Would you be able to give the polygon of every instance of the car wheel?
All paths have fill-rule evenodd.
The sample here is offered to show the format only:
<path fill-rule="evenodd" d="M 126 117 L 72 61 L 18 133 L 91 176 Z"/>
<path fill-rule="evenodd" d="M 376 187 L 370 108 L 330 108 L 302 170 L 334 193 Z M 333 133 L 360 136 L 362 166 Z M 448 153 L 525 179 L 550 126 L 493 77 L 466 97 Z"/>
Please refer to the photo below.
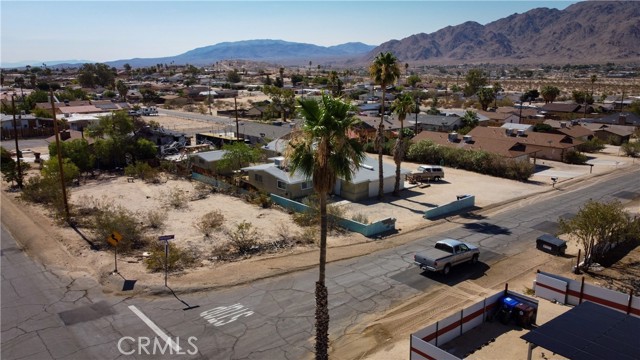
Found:
<path fill-rule="evenodd" d="M 471 264 L 476 264 L 478 261 L 478 255 L 474 255 L 471 260 L 471 262 L 470 260 Z"/>
<path fill-rule="evenodd" d="M 434 178 L 434 181 L 439 182 L 441 178 L 437 176 Z"/>
<path fill-rule="evenodd" d="M 451 267 L 450 264 L 446 264 L 442 272 L 444 276 L 445 275 L 448 275 L 450 272 Z"/>

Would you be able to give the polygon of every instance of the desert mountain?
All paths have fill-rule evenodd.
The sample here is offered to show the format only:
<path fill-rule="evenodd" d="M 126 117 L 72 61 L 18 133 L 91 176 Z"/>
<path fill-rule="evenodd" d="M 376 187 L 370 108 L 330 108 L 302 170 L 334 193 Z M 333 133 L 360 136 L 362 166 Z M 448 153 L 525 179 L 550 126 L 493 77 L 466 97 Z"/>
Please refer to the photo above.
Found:
<path fill-rule="evenodd" d="M 312 60 L 315 62 L 320 59 L 337 59 L 353 57 L 360 57 L 375 47 L 361 43 L 348 43 L 327 47 L 303 43 L 289 42 L 281 40 L 266 40 L 251 40 L 232 42 L 225 42 L 192 50 L 176 56 L 159 58 L 140 58 L 107 62 L 108 65 L 118 67 L 128 63 L 133 67 L 153 65 L 159 63 L 167 63 L 201 65 L 210 64 L 222 60 L 241 60 L 281 62 L 283 61 L 305 63 Z"/>
<path fill-rule="evenodd" d="M 396 55 L 400 61 L 423 61 L 429 63 L 469 63 L 473 62 L 504 63 L 541 63 L 565 63 L 572 62 L 587 63 L 617 61 L 640 61 L 640 7 L 637 1 L 606 2 L 602 1 L 587 1 L 574 4 L 563 10 L 539 8 L 520 14 L 515 14 L 484 25 L 473 22 L 468 22 L 455 26 L 449 26 L 430 34 L 420 33 L 403 39 L 385 42 L 367 54 L 366 61 L 371 61 L 378 53 L 390 51 Z"/>

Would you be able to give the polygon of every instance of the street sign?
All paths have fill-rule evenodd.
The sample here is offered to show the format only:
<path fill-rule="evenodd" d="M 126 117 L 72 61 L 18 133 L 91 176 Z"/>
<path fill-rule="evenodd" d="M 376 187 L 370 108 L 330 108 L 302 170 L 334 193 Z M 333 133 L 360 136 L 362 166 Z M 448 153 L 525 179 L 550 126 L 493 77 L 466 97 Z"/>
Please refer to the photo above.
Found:
<path fill-rule="evenodd" d="M 174 239 L 176 237 L 173 235 L 162 235 L 161 237 L 160 235 L 158 239 L 161 240 L 166 241 Z"/>
<path fill-rule="evenodd" d="M 106 241 L 113 246 L 116 247 L 121 240 L 122 240 L 122 236 L 119 232 L 115 231 L 113 231 L 109 237 L 107 237 Z"/>

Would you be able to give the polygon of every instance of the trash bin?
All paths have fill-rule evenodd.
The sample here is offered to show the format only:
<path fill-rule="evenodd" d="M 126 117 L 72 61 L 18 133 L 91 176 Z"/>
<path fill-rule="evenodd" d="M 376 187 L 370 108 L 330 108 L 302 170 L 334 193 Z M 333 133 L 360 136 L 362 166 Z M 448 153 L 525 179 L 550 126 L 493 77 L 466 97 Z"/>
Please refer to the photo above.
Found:
<path fill-rule="evenodd" d="M 564 255 L 567 247 L 566 241 L 560 239 L 552 235 L 548 234 L 543 234 L 536 239 L 536 245 L 537 249 L 557 255 Z"/>
<path fill-rule="evenodd" d="M 524 328 L 529 328 L 533 321 L 533 314 L 535 309 L 531 306 L 524 303 L 520 303 L 515 306 L 516 317 L 516 321 L 518 325 Z"/>
<path fill-rule="evenodd" d="M 500 309 L 498 313 L 498 319 L 504 324 L 508 324 L 513 315 L 515 308 L 520 302 L 510 297 L 504 297 L 502 300 L 502 304 Z"/>

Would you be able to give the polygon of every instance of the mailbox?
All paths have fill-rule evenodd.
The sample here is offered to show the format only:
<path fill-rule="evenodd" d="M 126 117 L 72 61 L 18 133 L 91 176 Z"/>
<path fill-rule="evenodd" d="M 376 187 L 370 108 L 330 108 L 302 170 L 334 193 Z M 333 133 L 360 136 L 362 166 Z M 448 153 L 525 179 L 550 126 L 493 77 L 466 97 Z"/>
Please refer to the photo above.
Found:
<path fill-rule="evenodd" d="M 557 255 L 564 255 L 567 247 L 566 241 L 560 239 L 552 235 L 548 234 L 540 235 L 536 240 L 536 245 L 537 249 Z"/>

